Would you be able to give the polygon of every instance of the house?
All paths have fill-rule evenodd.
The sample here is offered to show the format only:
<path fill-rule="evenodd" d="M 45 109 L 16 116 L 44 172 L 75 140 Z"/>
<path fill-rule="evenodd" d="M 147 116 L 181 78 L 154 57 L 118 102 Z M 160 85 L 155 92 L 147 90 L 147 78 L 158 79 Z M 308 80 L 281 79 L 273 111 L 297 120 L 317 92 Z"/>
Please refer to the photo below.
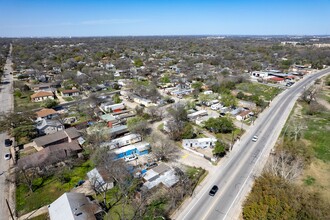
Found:
<path fill-rule="evenodd" d="M 246 111 L 243 111 L 239 114 L 236 116 L 236 118 L 238 121 L 245 120 L 250 117 L 250 115 L 252 112 L 248 110 L 244 110 Z"/>
<path fill-rule="evenodd" d="M 267 72 L 259 71 L 255 71 L 251 73 L 251 76 L 255 77 L 264 78 L 268 77 L 269 73 Z"/>
<path fill-rule="evenodd" d="M 36 138 L 33 140 L 34 144 L 37 148 L 45 148 L 52 145 L 63 143 L 69 143 L 77 139 L 81 136 L 77 130 L 73 127 L 60 131 L 56 132 L 55 133 Z"/>
<path fill-rule="evenodd" d="M 189 120 L 193 120 L 199 117 L 203 116 L 208 115 L 207 111 L 205 110 L 201 110 L 197 111 L 193 113 L 187 115 L 187 116 Z"/>
<path fill-rule="evenodd" d="M 105 114 L 100 116 L 99 116 L 101 120 L 107 123 L 111 123 L 112 124 L 116 122 L 117 122 L 117 118 L 115 117 L 111 114 Z"/>
<path fill-rule="evenodd" d="M 37 121 L 37 125 L 36 127 L 39 135 L 51 134 L 59 131 L 64 130 L 64 126 L 61 122 L 57 120 L 42 119 Z"/>
<path fill-rule="evenodd" d="M 179 180 L 179 179 L 174 170 L 170 167 L 163 163 L 162 163 L 157 166 L 149 170 L 144 174 L 143 179 L 146 182 L 142 185 L 149 189 L 151 189 L 154 187 L 160 185 L 158 184 L 162 184 L 166 187 L 169 188 L 175 185 Z"/>
<path fill-rule="evenodd" d="M 73 90 L 63 90 L 61 93 L 63 97 L 71 97 L 78 96 L 80 95 L 80 91 L 76 89 L 71 89 Z"/>
<path fill-rule="evenodd" d="M 137 134 L 129 134 L 122 137 L 115 139 L 112 140 L 108 142 L 103 142 L 101 145 L 101 147 L 107 147 L 111 150 L 112 149 L 123 147 L 127 145 L 133 144 L 138 142 L 142 141 L 142 139 L 141 135 Z"/>
<path fill-rule="evenodd" d="M 131 96 L 129 97 L 132 98 L 135 103 L 144 105 L 148 107 L 154 105 L 151 100 L 137 96 L 134 95 L 133 97 L 133 95 Z"/>
<path fill-rule="evenodd" d="M 210 147 L 210 148 L 214 147 L 217 140 L 216 138 L 198 138 L 196 139 L 183 139 L 182 142 L 182 146 L 186 148 L 205 148 Z"/>
<path fill-rule="evenodd" d="M 121 159 L 132 155 L 141 156 L 147 154 L 149 154 L 149 152 L 151 148 L 150 144 L 146 142 L 141 142 L 137 143 L 130 145 L 114 150 L 115 155 L 116 153 L 117 159 Z"/>
<path fill-rule="evenodd" d="M 249 101 L 242 100 L 238 100 L 238 105 L 241 107 L 249 109 L 253 109 L 257 107 L 256 104 L 256 103 Z"/>
<path fill-rule="evenodd" d="M 54 94 L 51 92 L 44 91 L 41 91 L 37 92 L 30 96 L 31 100 L 34 102 L 39 102 L 43 101 L 47 99 L 54 99 Z"/>
<path fill-rule="evenodd" d="M 99 108 L 100 108 L 101 111 L 106 112 L 114 112 L 124 110 L 126 107 L 124 103 L 113 104 L 111 103 L 102 103 Z"/>
<path fill-rule="evenodd" d="M 77 157 L 79 152 L 83 150 L 80 146 L 77 141 L 74 141 L 70 143 L 64 143 L 52 145 L 46 148 L 43 148 L 39 151 L 35 153 L 28 155 L 25 156 L 19 159 L 17 164 L 19 168 L 23 169 L 27 169 L 35 167 L 43 167 L 45 166 L 55 164 L 64 161 L 73 157 Z"/>
<path fill-rule="evenodd" d="M 111 127 L 107 127 L 99 123 L 93 126 L 87 128 L 87 134 L 91 135 L 92 134 L 99 134 L 105 136 L 110 136 L 114 138 L 115 137 L 119 135 L 120 135 L 124 134 L 128 132 L 127 125 L 122 125 Z"/>
<path fill-rule="evenodd" d="M 59 116 L 58 112 L 53 109 L 44 108 L 42 109 L 41 110 L 36 112 L 37 118 L 37 120 L 46 119 L 51 119 L 55 118 Z"/>
<path fill-rule="evenodd" d="M 237 109 L 233 109 L 231 112 L 232 115 L 235 116 L 237 115 L 245 109 L 242 108 L 235 108 Z"/>
<path fill-rule="evenodd" d="M 84 193 L 76 193 L 66 192 L 56 200 L 48 206 L 49 216 L 50 220 L 98 220 L 102 219 L 103 211 L 99 205 L 97 204 L 96 200 L 92 200 L 90 197 L 86 197 Z"/>
<path fill-rule="evenodd" d="M 87 173 L 88 178 L 91 184 L 95 191 L 99 193 L 104 192 L 114 187 L 114 180 L 109 174 L 109 173 L 106 169 L 99 167 L 101 168 L 95 168 Z"/>
<path fill-rule="evenodd" d="M 36 92 L 41 91 L 54 92 L 56 91 L 55 87 L 54 89 L 52 83 L 41 83 L 39 84 L 38 84 L 31 86 L 31 90 L 35 91 Z"/>
<path fill-rule="evenodd" d="M 216 115 L 205 115 L 207 116 L 202 116 L 195 119 L 194 121 L 197 125 L 201 125 L 202 126 L 204 122 L 205 122 L 211 118 L 216 118 Z"/>
<path fill-rule="evenodd" d="M 268 78 L 268 81 L 276 83 L 283 83 L 285 80 L 285 78 L 274 76 L 275 77 Z"/>

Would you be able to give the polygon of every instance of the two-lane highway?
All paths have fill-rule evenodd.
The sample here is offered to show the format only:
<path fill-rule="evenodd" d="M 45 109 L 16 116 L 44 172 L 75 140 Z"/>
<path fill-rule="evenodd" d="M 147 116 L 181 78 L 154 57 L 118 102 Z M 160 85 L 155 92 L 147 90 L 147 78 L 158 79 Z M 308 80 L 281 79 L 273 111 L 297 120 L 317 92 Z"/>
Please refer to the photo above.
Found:
<path fill-rule="evenodd" d="M 175 218 L 179 220 L 183 219 L 188 220 L 214 219 L 218 220 L 223 219 L 238 219 L 241 205 L 253 183 L 254 175 L 257 175 L 262 169 L 270 152 L 276 141 L 285 123 L 296 100 L 304 89 L 313 81 L 323 75 L 327 74 L 330 70 L 326 69 L 310 76 L 302 80 L 275 98 L 271 104 L 270 108 L 266 109 L 247 133 L 243 137 L 240 143 L 236 143 L 233 150 L 221 165 L 217 167 L 218 172 L 213 176 L 212 180 L 205 184 L 204 188 L 193 198 L 189 204 L 184 204 L 184 208 Z M 213 198 L 208 193 L 213 185 L 218 185 L 219 190 Z M 253 135 L 260 136 L 256 142 L 251 142 Z"/>

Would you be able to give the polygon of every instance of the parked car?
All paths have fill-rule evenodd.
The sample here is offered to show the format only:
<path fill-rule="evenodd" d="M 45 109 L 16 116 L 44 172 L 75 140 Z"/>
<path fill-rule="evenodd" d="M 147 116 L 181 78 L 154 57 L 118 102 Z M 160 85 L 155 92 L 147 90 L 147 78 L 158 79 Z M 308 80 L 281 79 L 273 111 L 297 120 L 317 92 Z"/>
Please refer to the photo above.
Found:
<path fill-rule="evenodd" d="M 214 110 L 218 110 L 223 107 L 220 103 L 215 104 L 211 105 L 211 109 Z"/>
<path fill-rule="evenodd" d="M 7 153 L 4 155 L 4 159 L 7 160 L 11 159 L 11 154 L 10 153 Z"/>
<path fill-rule="evenodd" d="M 216 185 L 214 185 L 210 191 L 209 194 L 210 196 L 214 196 L 217 192 L 218 190 L 218 186 Z"/>
<path fill-rule="evenodd" d="M 255 142 L 258 140 L 258 136 L 256 134 L 254 137 L 253 135 L 252 141 Z"/>
<path fill-rule="evenodd" d="M 135 160 L 139 158 L 135 155 L 131 155 L 129 156 L 128 156 L 124 158 L 125 162 L 133 161 L 134 160 Z"/>
<path fill-rule="evenodd" d="M 147 169 L 150 169 L 155 167 L 159 165 L 155 162 L 150 162 L 152 163 L 147 163 L 146 166 Z"/>
<path fill-rule="evenodd" d="M 11 146 L 13 141 L 10 139 L 5 139 L 5 141 L 4 142 L 6 147 L 10 147 Z"/>

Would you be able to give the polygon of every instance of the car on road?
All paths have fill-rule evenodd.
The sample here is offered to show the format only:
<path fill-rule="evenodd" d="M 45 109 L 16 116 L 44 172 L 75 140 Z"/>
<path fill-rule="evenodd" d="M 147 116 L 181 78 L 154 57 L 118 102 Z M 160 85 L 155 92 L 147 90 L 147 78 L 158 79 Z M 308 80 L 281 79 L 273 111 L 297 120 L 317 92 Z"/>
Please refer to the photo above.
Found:
<path fill-rule="evenodd" d="M 5 161 L 6 160 L 9 160 L 11 158 L 11 154 L 10 153 L 6 153 L 4 156 Z"/>
<path fill-rule="evenodd" d="M 258 136 L 256 134 L 254 137 L 253 135 L 252 141 L 255 142 L 258 140 Z"/>
<path fill-rule="evenodd" d="M 131 155 L 129 156 L 128 156 L 124 158 L 125 162 L 133 161 L 134 160 L 135 160 L 139 158 L 135 155 Z"/>
<path fill-rule="evenodd" d="M 214 185 L 210 191 L 209 194 L 210 196 L 214 196 L 217 192 L 218 190 L 218 186 L 216 185 Z"/>
<path fill-rule="evenodd" d="M 6 147 L 10 147 L 12 144 L 12 140 L 10 139 L 5 139 L 5 141 L 4 142 Z"/>

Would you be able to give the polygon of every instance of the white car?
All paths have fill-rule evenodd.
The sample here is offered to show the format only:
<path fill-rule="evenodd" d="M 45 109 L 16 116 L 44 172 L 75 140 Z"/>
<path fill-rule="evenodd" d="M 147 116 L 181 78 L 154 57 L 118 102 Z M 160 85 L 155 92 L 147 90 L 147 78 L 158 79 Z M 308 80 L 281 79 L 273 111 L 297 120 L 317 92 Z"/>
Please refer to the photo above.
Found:
<path fill-rule="evenodd" d="M 125 162 L 133 161 L 134 160 L 135 160 L 139 158 L 135 155 L 131 155 L 129 156 L 128 156 L 124 158 Z"/>
<path fill-rule="evenodd" d="M 256 134 L 254 137 L 253 135 L 252 141 L 255 142 L 258 140 L 258 136 Z"/>
<path fill-rule="evenodd" d="M 218 110 L 223 107 L 220 103 L 216 104 L 211 105 L 211 109 L 214 110 Z"/>

